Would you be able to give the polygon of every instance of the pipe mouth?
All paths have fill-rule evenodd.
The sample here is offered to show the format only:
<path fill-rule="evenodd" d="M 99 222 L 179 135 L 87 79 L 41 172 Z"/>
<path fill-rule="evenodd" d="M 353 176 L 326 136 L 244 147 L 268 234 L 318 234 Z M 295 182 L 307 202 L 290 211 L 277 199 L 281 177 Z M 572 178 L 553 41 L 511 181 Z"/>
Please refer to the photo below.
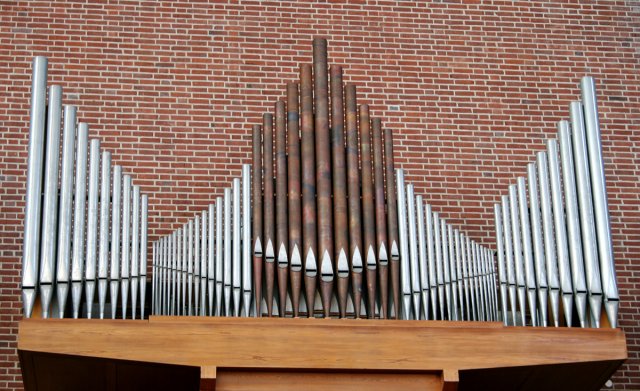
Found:
<path fill-rule="evenodd" d="M 300 272 L 302 269 L 303 268 L 299 265 L 291 265 L 290 268 L 290 270 L 296 272 Z"/>
<path fill-rule="evenodd" d="M 362 273 L 363 269 L 363 267 L 361 266 L 353 266 L 352 269 L 353 272 L 356 273 Z"/>

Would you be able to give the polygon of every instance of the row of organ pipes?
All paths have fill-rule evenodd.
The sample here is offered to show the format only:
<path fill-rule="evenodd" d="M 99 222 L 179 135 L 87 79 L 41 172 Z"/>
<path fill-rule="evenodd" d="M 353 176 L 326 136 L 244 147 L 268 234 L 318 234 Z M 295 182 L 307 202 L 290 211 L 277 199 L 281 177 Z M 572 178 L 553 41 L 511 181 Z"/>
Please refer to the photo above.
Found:
<path fill-rule="evenodd" d="M 172 315 L 289 316 L 351 317 L 460 320 L 499 320 L 493 253 L 450 225 L 416 193 L 412 184 L 405 184 L 403 171 L 394 169 L 392 132 L 383 128 L 381 119 L 371 117 L 368 104 L 358 104 L 355 84 L 343 83 L 341 66 L 327 67 L 327 41 L 318 38 L 313 44 L 313 63 L 300 66 L 299 81 L 286 83 L 286 99 L 275 102 L 272 113 L 263 114 L 261 125 L 253 125 L 252 165 L 244 165 L 241 177 L 206 209 L 182 227 L 153 243 L 154 293 L 152 313 Z"/>
<path fill-rule="evenodd" d="M 148 221 L 148 196 L 140 192 L 140 186 L 133 184 L 131 176 L 123 173 L 122 166 L 112 164 L 112 152 L 102 149 L 98 138 L 89 139 L 88 123 L 78 122 L 76 106 L 62 104 L 62 87 L 55 85 L 47 86 L 47 58 L 37 56 L 33 60 L 25 215 L 22 262 L 22 292 L 25 317 L 31 317 L 38 298 L 42 318 L 71 316 L 92 318 L 94 314 L 96 285 L 98 293 L 97 311 L 100 318 L 108 317 L 115 318 L 119 310 L 122 317 L 144 318 L 146 301 Z M 71 303 L 68 307 L 70 289 Z"/>
<path fill-rule="evenodd" d="M 583 102 L 571 104 L 571 123 L 559 123 L 560 165 L 556 140 L 527 167 L 527 177 L 519 177 L 495 207 L 496 251 L 480 244 L 445 220 L 394 164 L 392 131 L 371 115 L 368 104 L 358 104 L 355 84 L 343 83 L 341 66 L 328 67 L 326 39 L 313 39 L 313 63 L 300 65 L 299 81 L 286 83 L 286 99 L 276 101 L 272 113 L 264 113 L 261 124 L 252 126 L 252 163 L 243 165 L 240 175 L 207 207 L 177 229 L 151 243 L 151 314 L 190 316 L 298 316 L 488 321 L 503 321 L 505 325 L 572 326 L 574 308 L 581 327 L 599 327 L 602 300 L 611 326 L 616 326 L 618 296 L 615 281 L 594 86 L 591 77 L 582 81 Z M 116 316 L 119 297 L 121 317 L 145 317 L 148 199 L 118 165 L 112 166 L 110 152 L 100 150 L 98 139 L 87 142 L 87 124 L 76 124 L 76 108 L 65 105 L 61 167 L 57 166 L 62 107 L 60 87 L 51 86 L 46 106 L 46 58 L 34 58 L 23 262 L 23 301 L 26 316 L 30 316 L 37 296 L 42 304 L 42 316 L 65 317 L 68 285 L 72 285 L 72 317 L 91 317 L 97 279 L 99 316 Z"/>
<path fill-rule="evenodd" d="M 599 327 L 604 316 L 611 327 L 616 327 L 619 302 L 613 254 L 594 78 L 586 76 L 580 81 L 581 101 L 573 101 L 569 107 L 569 120 L 560 120 L 557 125 L 557 138 L 546 140 L 546 150 L 537 152 L 535 161 L 527 164 L 526 175 L 518 177 L 494 207 L 499 281 L 502 313 L 511 315 L 504 317 L 504 323 L 539 326 L 578 325 L 582 327 Z"/>

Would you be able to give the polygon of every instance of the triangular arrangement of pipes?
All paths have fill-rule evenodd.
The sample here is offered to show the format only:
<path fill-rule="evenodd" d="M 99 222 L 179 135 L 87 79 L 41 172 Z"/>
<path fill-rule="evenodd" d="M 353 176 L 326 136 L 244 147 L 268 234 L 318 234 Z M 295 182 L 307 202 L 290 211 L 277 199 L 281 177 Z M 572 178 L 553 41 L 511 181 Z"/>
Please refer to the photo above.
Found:
<path fill-rule="evenodd" d="M 313 40 L 313 63 L 300 65 L 300 81 L 287 83 L 285 100 L 276 101 L 273 113 L 264 113 L 262 125 L 254 124 L 252 161 L 213 204 L 176 231 L 152 243 L 152 314 L 218 316 L 322 316 L 415 319 L 502 321 L 506 324 L 549 325 L 549 304 L 553 324 L 599 327 L 603 301 L 610 326 L 616 327 L 618 295 L 615 279 L 594 83 L 588 76 L 582 80 L 582 101 L 571 105 L 571 123 L 559 123 L 560 157 L 556 141 L 548 140 L 548 151 L 537 153 L 537 165 L 528 165 L 528 178 L 519 178 L 495 207 L 498 280 L 494 266 L 494 251 L 474 241 L 449 224 L 405 182 L 403 170 L 394 168 L 392 135 L 379 118 L 371 118 L 368 104 L 358 105 L 355 84 L 343 83 L 341 66 L 328 66 L 326 39 Z M 147 198 L 116 165 L 111 171 L 109 151 L 100 152 L 99 140 L 93 140 L 88 154 L 87 124 L 76 124 L 75 107 L 64 108 L 62 164 L 58 167 L 62 95 L 60 87 L 50 86 L 48 111 L 46 107 L 46 58 L 34 59 L 23 263 L 23 298 L 26 317 L 30 316 L 37 295 L 41 300 L 43 315 L 65 316 L 66 295 L 71 284 L 73 316 L 91 317 L 97 279 L 99 315 L 115 317 L 119 291 L 122 317 L 127 317 L 128 294 L 131 289 L 131 316 L 135 319 L 138 293 L 141 301 L 140 314 L 144 317 L 147 259 Z M 107 289 L 111 294 L 111 311 L 107 305 Z M 81 312 L 83 290 L 86 310 Z M 575 308 L 579 322 L 572 322 Z"/>

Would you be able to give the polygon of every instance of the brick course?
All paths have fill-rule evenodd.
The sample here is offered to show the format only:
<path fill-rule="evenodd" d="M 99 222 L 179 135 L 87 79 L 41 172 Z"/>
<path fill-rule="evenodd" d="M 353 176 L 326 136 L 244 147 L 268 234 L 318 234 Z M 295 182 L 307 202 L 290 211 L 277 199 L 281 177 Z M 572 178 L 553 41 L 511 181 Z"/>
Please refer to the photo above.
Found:
<path fill-rule="evenodd" d="M 329 39 L 329 61 L 345 67 L 345 80 L 358 83 L 359 98 L 395 132 L 396 163 L 408 170 L 408 177 L 444 217 L 487 245 L 493 246 L 492 205 L 534 157 L 535 151 L 544 149 L 544 139 L 555 136 L 557 121 L 568 117 L 568 102 L 579 98 L 578 81 L 585 73 L 596 77 L 616 262 L 621 296 L 621 324 L 628 338 L 629 359 L 613 379 L 615 389 L 640 389 L 640 222 L 640 28 L 640 5 L 633 1 L 485 1 L 459 0 L 426 2 L 388 1 L 315 2 L 303 1 L 184 1 L 83 0 L 71 2 L 41 1 L 1 1 L 0 9 L 0 298 L 0 389 L 20 389 L 22 384 L 15 350 L 17 327 L 21 314 L 19 282 L 26 169 L 31 58 L 37 55 L 49 56 L 49 84 L 63 85 L 64 103 L 79 106 L 78 119 L 89 123 L 90 136 L 101 138 L 103 147 L 114 152 L 114 164 L 121 164 L 150 197 L 150 241 L 174 229 L 213 200 L 250 159 L 251 124 L 259 123 L 263 111 L 272 110 L 274 101 L 285 96 L 285 82 L 296 78 L 298 63 L 311 61 L 311 37 L 323 36 Z"/>

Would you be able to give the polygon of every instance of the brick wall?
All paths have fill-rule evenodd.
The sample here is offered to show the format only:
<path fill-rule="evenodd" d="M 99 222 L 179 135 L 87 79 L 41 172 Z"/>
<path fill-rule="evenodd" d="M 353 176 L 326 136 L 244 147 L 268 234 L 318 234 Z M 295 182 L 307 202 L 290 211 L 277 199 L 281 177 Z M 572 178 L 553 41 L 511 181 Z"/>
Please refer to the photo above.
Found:
<path fill-rule="evenodd" d="M 396 163 L 408 169 L 409 177 L 443 215 L 484 243 L 492 245 L 492 204 L 517 175 L 525 174 L 525 165 L 555 132 L 555 122 L 568 116 L 568 103 L 579 96 L 578 83 L 581 75 L 592 74 L 597 81 L 614 245 L 622 303 L 620 320 L 629 342 L 629 360 L 613 379 L 615 389 L 640 389 L 640 268 L 640 155 L 640 5 L 632 1 L 447 1 L 427 2 L 391 1 L 314 2 L 258 1 L 230 2 L 182 1 L 1 1 L 0 11 L 0 390 L 22 388 L 15 347 L 20 308 L 19 281 L 26 168 L 31 57 L 39 54 L 49 56 L 49 82 L 62 84 L 65 103 L 79 106 L 78 118 L 90 124 L 90 134 L 100 138 L 103 144 L 150 197 L 151 240 L 175 228 L 211 201 L 250 158 L 250 126 L 284 94 L 284 83 L 297 77 L 297 64 L 311 61 L 311 37 L 328 37 L 330 63 L 345 65 L 345 80 L 358 82 L 361 102 L 368 101 L 374 114 L 395 130 Z"/>

